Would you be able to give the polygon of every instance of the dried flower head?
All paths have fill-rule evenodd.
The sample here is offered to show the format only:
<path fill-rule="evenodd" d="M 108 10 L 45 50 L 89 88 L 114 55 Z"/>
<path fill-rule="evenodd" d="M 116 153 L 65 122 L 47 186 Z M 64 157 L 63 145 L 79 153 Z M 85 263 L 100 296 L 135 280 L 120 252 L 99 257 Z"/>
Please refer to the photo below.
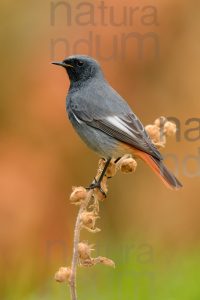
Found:
<path fill-rule="evenodd" d="M 121 161 L 119 166 L 121 171 L 121 172 L 126 173 L 130 173 L 135 172 L 135 171 L 137 167 L 137 162 L 131 157 L 127 158 L 122 159 L 122 161 Z"/>
<path fill-rule="evenodd" d="M 171 122 L 167 121 L 164 126 L 164 132 L 165 132 L 167 136 L 173 136 L 176 132 L 177 131 L 176 124 Z"/>
<path fill-rule="evenodd" d="M 84 201 L 86 199 L 87 195 L 87 190 L 83 187 L 73 187 L 72 190 L 73 190 L 70 196 L 70 199 L 71 203 L 75 204 L 76 205 L 80 205 L 82 201 Z"/>
<path fill-rule="evenodd" d="M 115 268 L 115 264 L 113 260 L 110 259 L 105 257 L 100 256 L 96 258 L 92 258 L 91 262 L 90 263 L 91 265 L 95 265 L 100 263 L 105 265 L 111 267 Z"/>
<path fill-rule="evenodd" d="M 88 245 L 88 244 L 84 242 L 80 242 L 78 245 L 78 252 L 80 260 L 81 260 L 91 259 L 91 253 L 94 249 L 93 248 L 94 245 Z"/>
<path fill-rule="evenodd" d="M 81 214 L 81 218 L 82 224 L 83 224 L 88 227 L 90 228 L 94 228 L 96 220 L 99 217 L 92 211 L 93 212 L 88 212 L 86 211 Z"/>
<path fill-rule="evenodd" d="M 158 148 L 161 148 L 165 147 L 166 143 L 166 135 L 165 137 L 164 129 L 162 129 L 159 127 L 155 125 L 147 125 L 145 128 L 154 145 Z"/>
<path fill-rule="evenodd" d="M 158 143 L 159 141 L 160 143 L 161 135 L 160 128 L 158 126 L 154 125 L 147 125 L 145 128 L 149 136 L 154 144 Z"/>
<path fill-rule="evenodd" d="M 65 282 L 69 281 L 69 279 L 71 275 L 71 268 L 67 267 L 60 267 L 58 271 L 56 272 L 54 277 L 56 281 L 62 283 L 60 282 Z"/>
<path fill-rule="evenodd" d="M 114 261 L 105 257 L 100 256 L 96 258 L 94 258 L 86 259 L 82 261 L 81 262 L 81 266 L 86 267 L 90 267 L 94 266 L 98 264 L 103 264 L 107 266 L 115 268 L 115 264 Z"/>
<path fill-rule="evenodd" d="M 84 228 L 88 230 L 89 232 L 96 233 L 100 231 L 100 229 L 99 228 L 95 228 L 95 226 L 96 220 L 100 217 L 93 211 L 90 212 L 84 211 L 81 215 L 82 228 Z"/>
<path fill-rule="evenodd" d="M 111 267 L 115 268 L 115 262 L 112 260 L 105 257 L 101 257 L 100 255 L 99 260 L 100 263 L 105 265 Z"/>
<path fill-rule="evenodd" d="M 154 123 L 156 126 L 161 128 L 164 127 L 165 123 L 167 122 L 167 118 L 162 116 L 158 118 L 154 121 Z"/>
<path fill-rule="evenodd" d="M 167 118 L 163 117 L 160 117 L 154 121 L 154 125 L 147 125 L 145 128 L 155 146 L 159 148 L 164 147 L 165 147 L 166 143 L 166 136 L 171 136 L 175 134 L 176 132 L 176 125 L 173 123 L 168 121 Z"/>
<path fill-rule="evenodd" d="M 81 260 L 80 262 L 80 266 L 83 267 L 91 267 L 95 265 L 93 261 L 93 258 L 88 258 L 90 259 Z"/>

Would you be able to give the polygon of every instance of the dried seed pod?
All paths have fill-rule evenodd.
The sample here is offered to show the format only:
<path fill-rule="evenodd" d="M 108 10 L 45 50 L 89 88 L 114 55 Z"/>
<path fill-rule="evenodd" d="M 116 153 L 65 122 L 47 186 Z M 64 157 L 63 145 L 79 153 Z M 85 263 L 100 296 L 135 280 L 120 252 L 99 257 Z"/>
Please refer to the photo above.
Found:
<path fill-rule="evenodd" d="M 83 187 L 73 187 L 73 191 L 70 196 L 70 199 L 71 203 L 78 205 L 83 201 L 86 199 L 87 195 L 87 190 Z"/>
<path fill-rule="evenodd" d="M 78 245 L 78 250 L 79 258 L 82 260 L 90 259 L 91 257 L 91 252 L 95 249 L 91 248 L 94 246 L 92 245 L 88 245 L 87 243 L 81 242 Z"/>
<path fill-rule="evenodd" d="M 159 127 L 155 125 L 147 125 L 145 128 L 149 136 L 154 144 L 159 143 L 161 139 L 161 132 Z"/>
<path fill-rule="evenodd" d="M 165 132 L 167 136 L 171 136 L 175 135 L 176 131 L 177 131 L 176 124 L 171 122 L 167 121 L 164 126 L 164 132 Z"/>
<path fill-rule="evenodd" d="M 96 213 L 92 212 L 94 211 L 90 212 L 85 211 L 85 213 L 84 211 L 81 215 L 81 220 L 83 225 L 91 229 L 94 229 L 95 225 L 96 219 L 99 218 Z"/>
<path fill-rule="evenodd" d="M 91 267 L 95 265 L 92 258 L 88 258 L 90 259 L 81 260 L 80 262 L 80 266 L 83 267 Z"/>
<path fill-rule="evenodd" d="M 115 268 L 115 264 L 114 261 L 105 257 L 100 256 L 96 258 L 93 258 L 92 261 L 93 265 L 95 265 L 99 263 L 103 264 L 107 266 Z"/>
<path fill-rule="evenodd" d="M 122 160 L 120 164 L 120 168 L 121 172 L 126 173 L 136 172 L 135 171 L 137 166 L 137 162 L 132 158 L 126 158 Z"/>
<path fill-rule="evenodd" d="M 61 283 L 63 282 L 67 282 L 69 279 L 71 275 L 71 268 L 67 267 L 60 267 L 58 271 L 56 272 L 54 277 L 56 281 Z"/>
<path fill-rule="evenodd" d="M 105 257 L 100 257 L 100 263 L 101 263 L 107 266 L 115 268 L 115 264 L 114 261 Z"/>
<path fill-rule="evenodd" d="M 167 118 L 162 116 L 158 118 L 154 121 L 154 124 L 158 127 L 163 127 L 166 122 L 167 122 Z"/>

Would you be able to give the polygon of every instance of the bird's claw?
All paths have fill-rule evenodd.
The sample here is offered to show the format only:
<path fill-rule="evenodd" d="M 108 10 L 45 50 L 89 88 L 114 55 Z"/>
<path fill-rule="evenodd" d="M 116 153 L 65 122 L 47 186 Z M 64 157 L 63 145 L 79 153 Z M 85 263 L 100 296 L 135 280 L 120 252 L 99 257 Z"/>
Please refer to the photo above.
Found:
<path fill-rule="evenodd" d="M 103 189 L 102 190 L 101 183 L 100 182 L 95 179 L 97 178 L 94 178 L 94 180 L 90 185 L 90 186 L 85 189 L 88 189 L 89 190 L 97 188 L 97 190 L 98 188 L 100 192 L 106 197 L 107 196 Z"/>

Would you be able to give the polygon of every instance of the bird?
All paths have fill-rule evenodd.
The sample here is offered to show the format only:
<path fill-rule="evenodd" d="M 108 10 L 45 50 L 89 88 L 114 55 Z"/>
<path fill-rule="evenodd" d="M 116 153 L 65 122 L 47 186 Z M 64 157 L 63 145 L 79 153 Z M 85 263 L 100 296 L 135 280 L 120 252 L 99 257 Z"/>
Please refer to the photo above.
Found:
<path fill-rule="evenodd" d="M 98 61 L 91 57 L 86 55 L 72 55 L 61 61 L 52 62 L 52 64 L 63 67 L 66 71 L 70 81 L 70 85 L 66 99 L 66 108 L 69 120 L 80 137 L 89 147 L 106 160 L 105 166 L 99 179 L 94 181 L 90 186 L 91 189 L 98 188 L 103 192 L 101 188 L 101 182 L 112 158 L 117 159 L 126 154 L 130 154 L 135 158 L 141 159 L 154 171 L 167 187 L 173 190 L 178 190 L 183 186 L 170 170 L 168 170 L 163 161 L 164 160 L 160 152 L 152 142 L 142 123 L 124 99 L 119 94 L 108 82 L 105 77 L 100 65 Z"/>

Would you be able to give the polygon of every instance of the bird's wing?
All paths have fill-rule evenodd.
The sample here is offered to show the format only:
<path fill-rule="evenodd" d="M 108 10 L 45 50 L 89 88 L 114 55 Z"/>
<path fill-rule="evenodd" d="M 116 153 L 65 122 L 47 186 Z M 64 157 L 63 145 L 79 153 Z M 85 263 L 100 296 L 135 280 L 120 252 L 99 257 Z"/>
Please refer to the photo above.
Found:
<path fill-rule="evenodd" d="M 107 134 L 120 141 L 128 144 L 138 149 L 147 153 L 160 160 L 162 159 L 161 154 L 153 144 L 145 130 L 144 126 L 133 112 L 125 100 L 105 81 L 92 81 L 90 85 L 82 89 L 82 93 L 70 94 L 68 100 L 68 110 L 71 110 L 75 117 L 84 122 L 89 126 L 98 129 Z"/>
<path fill-rule="evenodd" d="M 103 115 L 96 113 L 95 112 L 94 116 L 86 110 L 79 110 L 73 109 L 74 117 L 92 127 L 98 129 L 107 134 L 120 141 L 130 145 L 138 149 L 147 153 L 160 160 L 163 158 L 160 153 L 151 141 L 142 124 L 133 112 L 128 114 L 124 113 L 118 114 L 111 114 L 109 111 L 106 116 L 105 111 Z"/>

